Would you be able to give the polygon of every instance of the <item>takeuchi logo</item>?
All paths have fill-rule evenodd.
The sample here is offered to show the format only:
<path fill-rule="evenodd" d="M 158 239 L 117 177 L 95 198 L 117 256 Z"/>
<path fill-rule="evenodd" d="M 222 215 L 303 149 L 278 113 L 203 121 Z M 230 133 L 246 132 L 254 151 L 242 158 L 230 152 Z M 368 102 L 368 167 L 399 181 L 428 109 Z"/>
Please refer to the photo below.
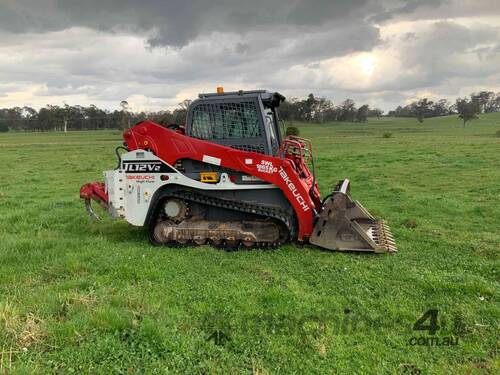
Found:
<path fill-rule="evenodd" d="M 282 167 L 280 166 L 278 172 L 299 204 L 303 210 L 305 212 L 309 210 L 310 208 L 306 202 L 304 198 L 300 193 L 296 187 Z"/>

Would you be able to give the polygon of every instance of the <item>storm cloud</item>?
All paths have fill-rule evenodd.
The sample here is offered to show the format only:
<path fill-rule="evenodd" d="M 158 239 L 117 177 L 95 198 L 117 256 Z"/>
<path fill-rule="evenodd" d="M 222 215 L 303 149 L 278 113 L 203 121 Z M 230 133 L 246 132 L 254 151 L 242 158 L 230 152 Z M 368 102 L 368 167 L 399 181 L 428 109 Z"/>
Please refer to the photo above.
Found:
<path fill-rule="evenodd" d="M 350 97 L 385 109 L 422 95 L 433 97 L 454 97 L 481 89 L 500 91 L 500 5 L 495 1 L 471 1 L 443 0 L 439 1 L 357 0 L 346 1 L 262 0 L 167 1 L 99 0 L 0 0 L 0 106 L 60 104 L 64 101 L 73 104 L 94 104 L 114 109 L 124 98 L 137 110 L 153 110 L 171 108 L 184 98 L 194 97 L 199 91 L 210 91 L 220 84 L 229 89 L 265 88 L 282 91 L 288 96 L 303 96 L 310 92 L 330 97 L 337 101 Z"/>

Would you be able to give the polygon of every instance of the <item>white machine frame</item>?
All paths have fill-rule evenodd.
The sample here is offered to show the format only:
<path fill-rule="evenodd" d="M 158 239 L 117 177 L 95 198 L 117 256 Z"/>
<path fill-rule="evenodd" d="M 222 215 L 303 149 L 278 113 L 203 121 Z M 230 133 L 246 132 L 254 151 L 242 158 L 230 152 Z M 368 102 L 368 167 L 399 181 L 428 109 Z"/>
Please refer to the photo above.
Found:
<path fill-rule="evenodd" d="M 279 189 L 275 184 L 236 184 L 231 181 L 227 173 L 221 173 L 219 183 L 206 183 L 195 180 L 184 175 L 175 168 L 152 153 L 145 150 L 135 150 L 121 155 L 120 169 L 104 171 L 106 191 L 109 198 L 109 206 L 108 211 L 112 217 L 123 218 L 133 226 L 144 226 L 153 196 L 157 190 L 166 185 L 171 184 L 179 185 L 202 190 L 232 190 Z M 124 169 L 124 162 L 132 162 L 160 162 L 169 167 L 170 172 L 160 172 L 152 170 L 130 172 Z"/>

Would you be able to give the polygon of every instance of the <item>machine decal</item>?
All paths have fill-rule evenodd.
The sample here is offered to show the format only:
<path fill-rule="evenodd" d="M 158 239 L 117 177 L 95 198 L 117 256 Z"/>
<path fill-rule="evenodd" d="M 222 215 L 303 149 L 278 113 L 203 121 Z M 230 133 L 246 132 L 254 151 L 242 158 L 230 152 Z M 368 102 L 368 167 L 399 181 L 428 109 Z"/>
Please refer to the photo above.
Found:
<path fill-rule="evenodd" d="M 273 164 L 271 161 L 262 160 L 260 163 L 256 165 L 258 172 L 270 174 L 277 172 L 278 170 Z"/>
<path fill-rule="evenodd" d="M 128 161 L 126 160 L 122 162 L 122 169 L 127 173 L 138 173 L 142 172 L 151 173 L 175 173 L 176 171 L 172 168 L 166 164 L 160 161 L 156 160 L 143 160 L 137 161 L 139 160 Z"/>
<path fill-rule="evenodd" d="M 254 176 L 246 175 L 242 175 L 241 177 L 242 181 L 247 182 L 264 182 L 264 181 Z"/>
<path fill-rule="evenodd" d="M 152 175 L 127 175 L 127 180 L 134 180 L 138 182 L 154 182 L 156 176 Z"/>
<path fill-rule="evenodd" d="M 297 189 L 293 182 L 291 182 L 290 178 L 281 166 L 280 165 L 279 173 L 297 201 L 299 203 L 301 207 L 304 212 L 308 211 L 310 209 L 305 200 Z"/>
<path fill-rule="evenodd" d="M 203 155 L 203 162 L 204 162 L 215 165 L 220 166 L 221 162 L 221 159 L 219 158 L 214 157 L 206 155 Z"/>

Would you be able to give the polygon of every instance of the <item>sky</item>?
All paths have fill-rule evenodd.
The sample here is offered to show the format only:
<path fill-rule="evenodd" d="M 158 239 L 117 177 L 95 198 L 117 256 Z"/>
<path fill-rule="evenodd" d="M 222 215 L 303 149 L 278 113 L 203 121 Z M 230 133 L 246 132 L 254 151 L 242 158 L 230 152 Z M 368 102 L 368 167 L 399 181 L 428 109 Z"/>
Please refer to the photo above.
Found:
<path fill-rule="evenodd" d="M 0 107 L 27 106 L 39 108 L 48 104 L 94 105 L 112 110 L 118 109 L 121 100 L 127 100 L 132 111 L 155 111 L 175 108 L 183 99 L 195 99 L 200 92 L 214 92 L 219 85 L 227 91 L 245 89 L 266 89 L 280 92 L 289 98 L 303 98 L 310 92 L 333 100 L 335 105 L 347 98 L 387 110 L 422 97 L 453 100 L 481 90 L 500 92 L 500 0 L 490 0 L 169 0 L 0 0 Z"/>

